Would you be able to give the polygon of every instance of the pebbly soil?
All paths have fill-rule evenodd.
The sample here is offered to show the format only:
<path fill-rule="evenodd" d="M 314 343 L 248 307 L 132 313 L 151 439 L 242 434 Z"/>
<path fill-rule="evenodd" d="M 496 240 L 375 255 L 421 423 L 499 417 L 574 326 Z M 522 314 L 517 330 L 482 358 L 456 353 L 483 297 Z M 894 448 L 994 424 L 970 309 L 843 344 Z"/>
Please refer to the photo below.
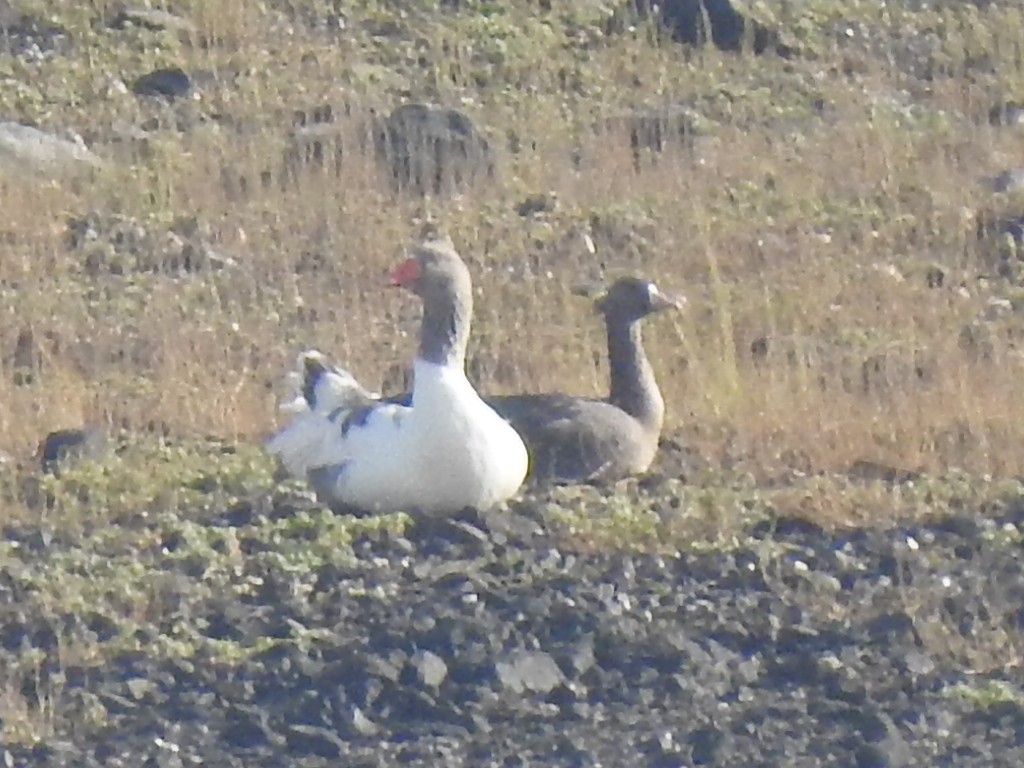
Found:
<path fill-rule="evenodd" d="M 608 503 L 640 493 L 665 525 L 698 514 L 692 501 L 672 507 L 674 477 L 657 473 L 628 487 L 536 492 L 489 516 L 466 515 L 449 523 L 368 524 L 348 537 L 336 535 L 346 520 L 321 509 L 297 486 L 241 498 L 224 510 L 196 510 L 187 527 L 141 515 L 118 522 L 135 530 L 132 546 L 22 523 L 6 526 L 0 564 L 0 663 L 20 695 L 51 713 L 46 739 L 3 747 L 6 766 L 374 766 L 627 766 L 851 766 L 1015 765 L 1024 757 L 1019 629 L 1024 601 L 1021 537 L 1024 507 L 1008 496 L 977 516 L 975 508 L 911 525 L 830 532 L 798 518 L 760 515 L 748 499 L 749 518 L 724 545 L 666 547 L 662 555 L 593 550 L 574 524 L 552 512 L 574 493 Z M 57 612 L 39 579 L 68 577 L 102 553 L 138 568 L 148 592 L 143 605 L 126 614 L 110 595 L 80 610 Z M 683 460 L 669 449 L 661 472 Z"/>

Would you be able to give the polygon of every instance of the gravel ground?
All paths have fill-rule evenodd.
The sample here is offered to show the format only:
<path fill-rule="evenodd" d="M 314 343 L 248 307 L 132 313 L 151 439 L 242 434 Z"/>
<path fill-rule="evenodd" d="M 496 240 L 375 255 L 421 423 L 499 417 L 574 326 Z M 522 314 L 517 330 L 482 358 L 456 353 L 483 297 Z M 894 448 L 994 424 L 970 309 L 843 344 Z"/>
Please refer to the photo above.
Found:
<path fill-rule="evenodd" d="M 65 638 L 85 632 L 101 642 L 116 631 L 101 609 L 63 617 L 59 627 L 17 608 L 28 604 L 15 559 L 0 566 L 0 589 L 9 598 L 0 627 L 1 654 L 10 665 L 34 649 L 41 660 L 35 674 L 19 678 L 24 699 L 53 704 L 52 735 L 34 747 L 8 745 L 4 766 L 370 766 L 374 765 L 471 766 L 854 766 L 1018 765 L 1024 758 L 1024 675 L 1019 671 L 1024 508 L 948 517 L 924 525 L 833 534 L 799 520 L 760 520 L 729 548 L 661 556 L 574 551 L 545 525 L 543 497 L 529 497 L 505 512 L 362 536 L 348 556 L 298 575 L 267 560 L 280 546 L 253 532 L 269 520 L 294 518 L 301 511 L 281 498 L 252 500 L 206 520 L 210 530 L 234 529 L 240 560 L 231 582 L 248 590 L 207 590 L 200 599 L 183 584 L 207 579 L 209 563 L 186 557 L 164 572 L 156 621 L 140 623 L 133 646 L 107 653 L 102 663 L 76 656 Z M 25 561 L 81 543 L 8 528 L 7 541 L 19 540 Z M 201 635 L 196 653 L 166 653 L 169 642 Z M 182 542 L 166 534 L 158 546 L 172 553 Z M 247 648 L 233 655 L 210 649 Z"/>

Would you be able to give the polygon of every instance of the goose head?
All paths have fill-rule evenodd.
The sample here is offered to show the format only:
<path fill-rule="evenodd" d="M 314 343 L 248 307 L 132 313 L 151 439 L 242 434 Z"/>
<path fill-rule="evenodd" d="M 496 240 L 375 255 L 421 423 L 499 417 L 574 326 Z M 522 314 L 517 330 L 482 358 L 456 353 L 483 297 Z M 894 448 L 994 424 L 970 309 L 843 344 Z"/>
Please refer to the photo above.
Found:
<path fill-rule="evenodd" d="M 471 280 L 468 269 L 448 238 L 437 238 L 422 242 L 411 250 L 408 258 L 392 270 L 389 277 L 390 285 L 404 288 L 419 297 L 425 302 L 452 303 L 472 296 Z"/>
<path fill-rule="evenodd" d="M 392 286 L 404 288 L 423 300 L 424 310 L 420 341 L 420 358 L 432 363 L 464 367 L 466 349 L 472 313 L 472 286 L 469 270 L 448 238 L 426 240 L 412 249 L 408 258 L 390 272 L 389 281 Z"/>
<path fill-rule="evenodd" d="M 634 322 L 654 313 L 669 309 L 680 309 L 685 303 L 685 298 L 680 295 L 673 295 L 663 292 L 651 281 L 633 277 L 625 277 L 619 279 L 602 295 L 595 300 L 595 309 L 609 319 L 613 318 L 628 323 Z"/>

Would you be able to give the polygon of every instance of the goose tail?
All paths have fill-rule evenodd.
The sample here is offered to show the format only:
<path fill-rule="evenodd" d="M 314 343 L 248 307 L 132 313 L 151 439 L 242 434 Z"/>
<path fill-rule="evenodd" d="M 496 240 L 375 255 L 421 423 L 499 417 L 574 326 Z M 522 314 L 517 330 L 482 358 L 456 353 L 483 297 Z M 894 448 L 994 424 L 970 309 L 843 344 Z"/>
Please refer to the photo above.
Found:
<path fill-rule="evenodd" d="M 291 397 L 280 405 L 280 410 L 291 417 L 288 423 L 268 440 L 266 447 L 271 454 L 278 456 L 285 468 L 293 477 L 305 477 L 311 468 L 324 465 L 331 451 L 332 443 L 339 439 L 338 421 L 340 413 L 377 402 L 380 396 L 363 388 L 350 373 L 329 363 L 327 358 L 317 350 L 306 350 L 298 355 L 296 369 L 288 373 L 286 378 L 291 390 Z"/>
<path fill-rule="evenodd" d="M 344 409 L 363 404 L 368 400 L 380 400 L 380 394 L 365 389 L 348 371 L 331 364 L 326 356 L 316 350 L 306 350 L 299 354 L 295 370 L 288 373 L 286 378 L 292 393 L 291 399 L 281 404 L 280 410 L 289 413 L 310 412 L 328 414 L 340 408 Z"/>

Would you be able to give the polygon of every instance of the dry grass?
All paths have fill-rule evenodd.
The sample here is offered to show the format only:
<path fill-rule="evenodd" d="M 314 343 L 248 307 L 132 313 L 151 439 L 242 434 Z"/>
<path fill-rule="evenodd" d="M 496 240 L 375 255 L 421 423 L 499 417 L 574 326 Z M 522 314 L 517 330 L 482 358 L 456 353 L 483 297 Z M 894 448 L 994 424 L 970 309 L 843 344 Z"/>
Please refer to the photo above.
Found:
<path fill-rule="evenodd" d="M 999 7 L 912 11 L 906 5 L 812 0 L 795 4 L 806 16 L 781 21 L 803 53 L 791 60 L 685 52 L 646 27 L 604 39 L 587 2 L 544 15 L 531 0 L 486 4 L 502 13 L 410 11 L 437 3 L 215 0 L 179 0 L 172 8 L 194 24 L 193 32 L 109 31 L 99 21 L 116 7 L 107 0 L 25 0 L 15 4 L 72 30 L 71 52 L 37 61 L 0 53 L 0 114 L 48 129 L 79 131 L 107 165 L 93 176 L 55 181 L 0 167 L 0 449 L 27 463 L 48 431 L 87 424 L 242 442 L 226 448 L 202 441 L 155 450 L 140 439 L 133 450 L 52 478 L 0 472 L 0 524 L 26 518 L 75 541 L 69 554 L 54 546 L 24 573 L 27 614 L 58 617 L 96 609 L 119 627 L 113 641 L 64 639 L 55 660 L 28 652 L 0 678 L 3 739 L 27 743 L 52 735 L 69 705 L 58 668 L 104 664 L 135 640 L 135 625 L 160 625 L 176 583 L 197 604 L 216 594 L 248 599 L 235 529 L 205 519 L 272 493 L 271 462 L 252 445 L 274 429 L 283 375 L 300 349 L 313 346 L 333 355 L 370 387 L 393 387 L 412 352 L 419 308 L 411 297 L 385 290 L 381 277 L 429 219 L 448 232 L 471 264 L 478 292 L 471 367 L 484 391 L 605 392 L 604 338 L 595 315 L 568 288 L 598 275 L 640 274 L 689 296 L 687 310 L 651 321 L 646 340 L 669 406 L 669 436 L 702 456 L 709 469 L 655 484 L 632 480 L 611 491 L 587 487 L 554 490 L 544 511 L 564 551 L 730 549 L 758 519 L 803 517 L 831 529 L 1002 505 L 1019 495 L 1024 456 L 1019 278 L 998 276 L 993 250 L 975 239 L 975 213 L 991 203 L 985 181 L 1024 156 L 1024 130 L 988 125 L 988 108 L 1002 98 L 1024 97 L 1021 10 Z M 483 129 L 498 153 L 498 179 L 448 201 L 395 197 L 366 151 L 364 120 L 407 100 L 461 107 Z M 966 635 L 944 605 L 945 592 L 923 578 L 900 593 L 928 655 L 979 673 L 1019 665 L 1022 650 L 1012 597 L 982 583 L 977 621 Z M 343 560 L 355 534 L 400 523 L 323 516 L 257 520 L 270 568 L 307 570 Z M 626 132 L 592 128 L 637 107 L 691 106 L 702 127 L 691 148 L 672 146 L 635 164 Z M 333 104 L 344 154 L 340 173 L 310 167 L 291 179 L 281 174 L 294 112 Z M 203 75 L 201 98 L 169 107 L 139 99 L 121 86 L 159 65 Z M 877 607 L 808 581 L 807 609 L 827 620 L 869 621 Z M 196 237 L 229 261 L 221 269 L 181 272 L 166 256 Z M 190 657 L 189 637 L 161 636 L 145 652 Z M 98 699 L 71 717 L 85 732 L 104 723 L 107 714 Z M 524 219 L 515 208 L 538 193 L 558 200 L 554 210 Z M 174 579 L 177 555 L 209 564 L 201 579 Z M 769 536 L 762 565 L 769 582 L 788 560 Z M 314 24 L 337 5 L 347 13 L 342 33 Z M 114 140 L 123 127 L 162 123 L 143 140 Z M 97 227 L 97 241 L 71 246 L 83 220 Z M 915 482 L 890 482 L 885 474 L 924 472 Z M 249 638 L 232 653 L 251 653 L 262 640 Z M 856 477 L 863 465 L 876 468 L 883 479 Z M 932 78 L 920 73 L 931 44 Z M 1019 200 L 995 201 L 1019 215 Z"/>
<path fill-rule="evenodd" d="M 739 449 L 767 469 L 799 456 L 810 470 L 843 468 L 861 459 L 936 472 L 952 466 L 1006 477 L 1024 472 L 1024 416 L 1017 393 L 1021 370 L 1015 308 L 1000 314 L 990 300 L 1013 295 L 1009 281 L 978 279 L 995 271 L 975 243 L 972 212 L 985 203 L 982 182 L 1024 151 L 1024 135 L 979 121 L 994 98 L 1019 88 L 1022 70 L 1011 53 L 1022 24 L 1016 10 L 941 15 L 948 71 L 931 82 L 911 79 L 899 65 L 896 41 L 889 57 L 835 43 L 824 28 L 803 33 L 814 55 L 789 61 L 704 53 L 687 62 L 674 45 L 651 46 L 646 30 L 573 50 L 556 19 L 547 25 L 514 2 L 506 16 L 397 17 L 382 4 L 349 10 L 349 31 L 338 37 L 301 23 L 323 4 L 291 3 L 303 11 L 290 20 L 269 2 L 180 3 L 174 6 L 197 24 L 192 35 L 88 28 L 108 4 L 57 2 L 51 15 L 76 26 L 73 53 L 31 65 L 12 59 L 1 62 L 28 90 L 1 100 L 6 113 L 50 128 L 75 127 L 110 164 L 94 180 L 60 185 L 9 174 L 0 180 L 0 319 L 0 449 L 25 458 L 48 430 L 90 422 L 255 440 L 274 428 L 280 376 L 300 348 L 313 345 L 335 355 L 373 387 L 411 353 L 416 313 L 412 300 L 383 290 L 378 279 L 429 217 L 444 227 L 472 264 L 480 299 L 473 349 L 484 390 L 601 392 L 605 385 L 598 323 L 567 286 L 598 271 L 639 273 L 690 296 L 687 312 L 651 323 L 648 345 L 669 403 L 669 431 L 685 427 L 708 457 Z M 404 96 L 464 107 L 500 149 L 498 181 L 453 201 L 395 199 L 365 154 L 348 152 L 340 176 L 310 169 L 290 185 L 260 186 L 260 172 L 279 168 L 292 112 L 327 102 L 351 105 L 350 135 L 370 108 L 389 109 Z M 212 246 L 237 263 L 220 271 L 91 276 L 67 241 L 67 223 L 90 213 L 123 215 L 161 237 L 181 219 L 196 219 Z M 141 149 L 103 141 L 116 123 L 137 123 L 162 111 L 109 84 L 161 64 L 214 73 L 200 101 L 175 109 L 219 116 L 184 132 L 162 130 Z M 627 136 L 586 131 L 594 120 L 636 105 L 695 102 L 709 119 L 693 153 L 673 148 L 634 171 Z M 516 203 L 539 191 L 557 195 L 557 210 L 528 220 L 515 214 Z M 33 376 L 27 384 L 18 371 L 18 339 L 30 332 Z M 992 71 L 962 63 L 979 46 L 994 58 Z M 393 16 L 405 34 L 376 37 L 370 31 Z M 850 9 L 878 34 L 893 20 Z M 963 340 L 968 325 L 985 336 L 983 351 Z M 519 155 L 504 149 L 509 131 L 526 139 Z M 928 287 L 926 269 L 943 268 L 943 286 Z M 595 257 L 582 246 L 585 233 L 598 245 Z M 244 194 L 223 179 L 247 180 Z"/>

